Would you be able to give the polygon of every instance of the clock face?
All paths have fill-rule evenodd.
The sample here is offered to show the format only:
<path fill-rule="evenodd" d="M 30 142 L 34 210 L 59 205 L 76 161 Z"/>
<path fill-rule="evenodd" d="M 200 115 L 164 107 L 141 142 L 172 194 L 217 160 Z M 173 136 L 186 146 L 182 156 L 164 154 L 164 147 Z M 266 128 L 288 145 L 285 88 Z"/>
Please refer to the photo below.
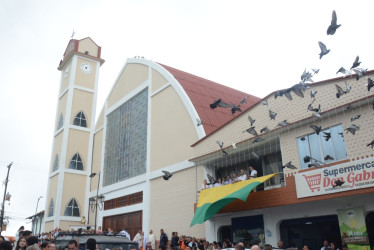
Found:
<path fill-rule="evenodd" d="M 83 73 L 87 74 L 91 73 L 92 69 L 92 67 L 89 63 L 85 62 L 83 62 L 80 67 Z"/>
<path fill-rule="evenodd" d="M 69 67 L 67 67 L 64 73 L 64 76 L 66 79 L 69 73 Z"/>

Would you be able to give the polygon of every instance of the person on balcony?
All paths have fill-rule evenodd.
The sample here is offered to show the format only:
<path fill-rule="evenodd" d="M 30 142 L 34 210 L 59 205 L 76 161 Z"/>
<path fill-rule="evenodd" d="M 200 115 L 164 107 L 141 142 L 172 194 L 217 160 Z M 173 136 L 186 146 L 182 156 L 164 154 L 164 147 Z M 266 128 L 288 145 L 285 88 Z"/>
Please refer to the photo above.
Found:
<path fill-rule="evenodd" d="M 243 181 L 247 180 L 247 176 L 244 170 L 245 169 L 241 169 L 240 171 L 240 175 L 241 176 L 237 177 L 237 182 Z"/>
<path fill-rule="evenodd" d="M 254 166 L 249 166 L 250 175 L 250 179 L 257 178 L 258 173 L 257 172 L 253 167 Z"/>
<path fill-rule="evenodd" d="M 208 183 L 207 185 L 207 181 L 205 178 L 201 187 L 201 190 L 208 189 L 209 187 Z"/>
<path fill-rule="evenodd" d="M 221 177 L 220 179 L 219 177 L 217 183 L 214 184 L 214 187 L 218 187 L 223 185 Z"/>

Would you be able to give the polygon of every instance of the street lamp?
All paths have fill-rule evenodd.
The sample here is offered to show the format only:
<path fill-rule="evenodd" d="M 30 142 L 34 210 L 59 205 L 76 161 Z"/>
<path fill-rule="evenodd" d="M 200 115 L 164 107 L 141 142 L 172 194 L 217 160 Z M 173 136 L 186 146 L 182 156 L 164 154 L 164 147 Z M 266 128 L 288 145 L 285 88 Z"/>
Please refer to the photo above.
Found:
<path fill-rule="evenodd" d="M 99 209 L 100 211 L 103 210 L 104 206 L 104 201 L 105 197 L 103 195 L 99 195 L 100 176 L 101 172 L 99 170 L 98 178 L 99 176 L 98 180 L 97 193 L 96 197 L 93 197 L 89 198 L 89 203 L 92 213 L 95 209 L 95 226 L 94 228 L 96 234 L 97 218 L 97 210 Z M 96 173 L 93 173 L 89 176 L 91 179 L 97 175 Z"/>
<path fill-rule="evenodd" d="M 4 208 L 6 196 L 7 190 L 7 186 L 9 179 L 8 181 L 9 176 L 9 172 L 11 167 L 13 163 L 14 162 L 10 163 L 7 167 L 8 168 L 7 175 L 5 182 L 5 187 L 3 199 L 1 210 L 0 221 L 0 236 L 2 231 L 3 226 L 4 214 L 4 209 L 6 208 Z"/>
<path fill-rule="evenodd" d="M 39 196 L 37 202 L 35 213 L 34 217 L 34 221 L 33 225 L 34 223 L 33 227 L 35 228 L 35 232 L 34 232 L 36 235 L 37 231 L 36 233 L 37 225 L 37 214 L 38 204 L 40 199 L 44 197 L 43 196 Z"/>

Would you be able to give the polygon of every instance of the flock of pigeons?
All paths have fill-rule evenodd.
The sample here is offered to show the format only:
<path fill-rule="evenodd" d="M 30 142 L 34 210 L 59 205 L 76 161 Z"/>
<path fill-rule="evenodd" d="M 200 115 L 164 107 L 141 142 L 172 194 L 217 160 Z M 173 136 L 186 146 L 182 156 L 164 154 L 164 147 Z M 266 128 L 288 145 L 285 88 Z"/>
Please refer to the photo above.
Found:
<path fill-rule="evenodd" d="M 312 112 L 312 115 L 317 118 L 321 118 L 321 105 L 313 106 L 317 92 L 309 87 L 309 83 L 313 83 L 312 77 L 319 72 L 319 69 L 311 69 L 311 73 L 305 69 L 301 76 L 301 81 L 298 83 L 287 89 L 276 91 L 274 97 L 276 98 L 284 96 L 289 100 L 293 100 L 291 92 L 304 99 L 304 94 L 307 89 L 310 89 L 310 96 L 313 99 L 306 109 Z M 357 81 L 366 74 L 367 69 L 357 67 L 360 66 L 359 56 L 357 56 L 349 70 L 342 67 L 335 74 L 342 73 L 344 77 L 351 76 L 355 72 Z M 222 108 L 231 108 L 231 112 L 233 115 L 237 112 L 242 112 L 240 106 L 246 104 L 246 100 L 249 96 L 246 96 L 236 105 L 231 102 L 229 103 L 224 102 L 221 98 L 215 100 L 210 106 L 211 109 Z M 250 123 L 250 127 L 244 131 L 256 137 L 253 143 L 264 141 L 265 139 L 261 138 L 253 125 L 254 125 L 255 121 L 249 114 L 248 119 Z M 337 24 L 337 16 L 335 10 L 332 13 L 331 24 L 328 26 L 327 35 L 333 35 L 342 24 Z M 342 87 L 336 84 L 335 85 L 337 91 L 335 95 L 338 98 L 349 93 L 352 88 L 346 81 L 344 86 Z M 307 166 L 310 167 L 320 168 L 325 163 L 317 160 L 309 156 L 305 156 L 303 159 L 305 163 L 311 162 Z M 318 43 L 321 51 L 319 55 L 320 60 L 330 52 L 330 51 L 323 42 L 319 41 Z M 352 125 L 345 129 L 346 133 L 350 133 L 354 135 L 361 128 L 353 123 Z M 229 154 L 224 149 L 224 143 L 221 141 L 215 141 L 219 146 L 224 158 Z M 322 126 L 312 125 L 309 127 L 318 135 L 322 130 Z M 368 82 L 366 85 L 369 92 L 374 85 L 374 81 L 367 77 Z M 277 124 L 276 128 L 288 126 L 289 124 L 286 119 Z M 269 116 L 271 120 L 276 120 L 277 113 L 269 109 Z M 290 161 L 283 166 L 283 168 L 298 169 Z M 168 180 L 173 175 L 167 171 L 163 170 L 164 175 L 163 176 L 164 180 Z M 345 181 L 336 180 L 333 186 L 334 188 L 343 185 Z M 327 142 L 331 137 L 331 133 L 323 132 L 323 137 Z M 260 134 L 271 132 L 269 128 L 266 126 L 260 130 Z M 256 152 L 252 151 L 251 156 L 258 160 L 260 157 Z M 325 161 L 334 160 L 333 156 L 327 155 L 324 158 Z M 351 118 L 351 123 L 362 116 L 359 114 Z M 203 125 L 203 121 L 197 118 L 197 126 Z M 374 140 L 366 145 L 374 149 Z M 348 110 L 353 107 L 350 103 L 344 110 Z M 263 100 L 261 104 L 268 106 L 267 100 Z M 232 146 L 235 151 L 236 145 L 234 142 Z M 209 180 L 215 180 L 210 176 L 208 176 Z M 371 105 L 374 110 L 374 100 Z M 306 140 L 303 136 L 300 140 Z M 339 134 L 344 137 L 343 133 Z"/>
<path fill-rule="evenodd" d="M 301 76 L 301 81 L 288 89 L 276 91 L 274 97 L 276 98 L 284 96 L 291 101 L 293 98 L 291 93 L 293 93 L 300 97 L 304 98 L 304 94 L 307 89 L 310 89 L 310 95 L 313 100 L 308 106 L 307 110 L 312 112 L 312 115 L 317 118 L 321 118 L 321 105 L 313 106 L 317 92 L 309 87 L 309 83 L 313 82 L 312 77 L 319 72 L 319 69 L 313 69 L 310 72 L 305 69 Z M 336 74 L 340 73 L 344 75 L 343 78 L 349 75 L 352 76 L 353 72 L 356 74 L 356 80 L 365 75 L 368 69 L 358 68 L 360 65 L 359 56 L 357 56 L 349 70 L 346 70 L 343 66 L 338 70 Z M 231 102 L 227 103 L 220 98 L 210 104 L 210 109 L 223 108 L 231 108 L 231 112 L 233 115 L 237 112 L 242 112 L 239 106 L 246 104 L 246 100 L 249 96 L 245 96 L 237 106 Z M 256 137 L 253 143 L 255 143 L 265 140 L 260 137 L 254 126 L 255 120 L 249 114 L 248 119 L 250 123 L 250 127 L 244 131 Z M 327 35 L 333 35 L 342 24 L 337 24 L 337 16 L 335 10 L 332 13 L 332 18 L 331 23 L 328 27 L 327 31 Z M 338 98 L 349 93 L 352 88 L 346 81 L 343 87 L 335 84 L 337 91 L 335 95 Z M 307 167 L 312 167 L 321 168 L 321 164 L 326 164 L 308 156 L 304 156 L 304 163 L 310 162 Z M 320 59 L 331 51 L 320 40 L 318 43 L 321 51 L 319 55 Z M 356 131 L 361 128 L 353 123 L 352 125 L 345 129 L 346 132 L 355 135 Z M 224 149 L 222 141 L 216 141 L 222 152 L 223 157 L 227 157 L 228 153 Z M 318 135 L 322 130 L 322 126 L 312 125 L 309 127 Z M 269 109 L 269 116 L 271 120 L 276 120 L 277 113 Z M 368 78 L 367 88 L 368 92 L 374 85 L 374 81 Z M 282 167 L 284 168 L 297 169 L 290 161 Z M 284 127 L 290 124 L 285 120 L 284 120 L 278 123 L 277 127 Z M 323 132 L 323 137 L 327 142 L 331 137 L 331 133 Z M 260 130 L 260 134 L 271 132 L 269 128 L 266 126 Z M 359 114 L 351 118 L 351 123 L 362 116 Z M 329 155 L 326 155 L 324 161 L 335 159 Z M 258 153 L 252 152 L 251 154 L 254 158 L 259 159 Z M 203 124 L 202 120 L 197 119 L 197 127 Z M 340 186 L 345 182 L 337 181 L 334 186 Z M 374 140 L 366 145 L 369 146 L 374 147 Z M 267 106 L 268 104 L 266 99 L 261 103 Z M 347 111 L 352 108 L 351 104 L 346 107 Z M 236 143 L 232 144 L 233 149 L 236 149 Z M 374 100 L 371 104 L 374 110 Z M 340 133 L 342 137 L 344 137 L 343 133 Z"/>

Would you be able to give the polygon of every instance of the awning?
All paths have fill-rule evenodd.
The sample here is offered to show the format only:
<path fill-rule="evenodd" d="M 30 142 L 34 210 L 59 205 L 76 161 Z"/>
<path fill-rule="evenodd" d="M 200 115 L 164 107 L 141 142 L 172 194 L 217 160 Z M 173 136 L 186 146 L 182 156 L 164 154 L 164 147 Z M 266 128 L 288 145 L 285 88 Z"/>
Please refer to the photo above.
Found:
<path fill-rule="evenodd" d="M 224 185 L 219 187 L 209 189 L 201 190 L 199 199 L 195 213 L 190 225 L 200 224 L 211 218 L 223 208 L 230 203 L 238 199 L 239 199 L 245 202 L 251 191 L 260 184 L 278 174 L 272 174 L 264 176 L 244 181 L 233 184 Z"/>

